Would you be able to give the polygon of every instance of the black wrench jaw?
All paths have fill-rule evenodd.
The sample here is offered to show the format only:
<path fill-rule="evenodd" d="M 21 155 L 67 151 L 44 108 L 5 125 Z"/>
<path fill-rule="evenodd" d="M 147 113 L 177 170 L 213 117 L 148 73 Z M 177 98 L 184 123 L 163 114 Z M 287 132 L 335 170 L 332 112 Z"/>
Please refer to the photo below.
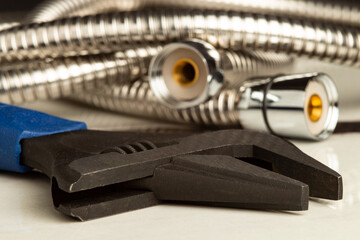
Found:
<path fill-rule="evenodd" d="M 309 186 L 311 197 L 322 198 L 332 200 L 338 200 L 342 199 L 343 193 L 343 185 L 342 178 L 340 174 L 302 152 L 293 145 L 289 145 L 288 148 L 283 148 L 277 152 L 273 147 L 272 151 L 256 146 L 254 148 L 254 155 L 257 158 L 262 159 L 271 163 L 273 171 L 280 174 L 305 183 Z"/>
<path fill-rule="evenodd" d="M 82 221 L 85 221 L 108 216 L 129 211 L 136 210 L 156 205 L 161 202 L 155 197 L 153 192 L 144 190 L 129 189 L 125 188 L 120 184 L 111 185 L 74 193 L 69 193 L 60 189 L 55 178 L 52 178 L 51 189 L 53 202 L 55 209 L 64 214 L 78 219 Z"/>
<path fill-rule="evenodd" d="M 236 159 L 230 156 L 216 155 L 187 155 L 173 158 L 169 163 L 160 165 L 154 169 L 154 176 L 82 191 L 69 193 L 60 189 L 55 178 L 52 179 L 52 194 L 54 205 L 58 211 L 82 220 L 87 220 L 152 206 L 164 201 L 171 202 L 179 202 L 192 204 L 238 208 L 270 210 L 281 210 L 300 211 L 308 209 L 309 188 L 306 184 Z"/>
<path fill-rule="evenodd" d="M 309 196 L 338 200 L 342 198 L 342 180 L 339 174 L 302 152 L 292 144 L 278 137 L 256 132 L 240 130 L 224 130 L 185 137 L 173 135 L 162 136 L 149 134 L 89 131 L 72 132 L 24 140 L 22 158 L 23 164 L 37 169 L 48 175 L 52 183 L 52 195 L 55 208 L 64 214 L 84 220 L 92 219 L 151 206 L 164 202 L 178 202 L 216 206 L 271 210 L 287 210 L 296 211 L 308 209 Z"/>
<path fill-rule="evenodd" d="M 306 184 L 236 159 L 230 156 L 216 155 L 188 155 L 174 158 L 169 164 L 165 164 L 156 168 L 153 176 L 139 181 L 130 182 L 128 186 L 134 189 L 149 189 L 154 192 L 157 199 L 164 201 L 185 202 L 195 204 L 229 207 L 253 209 L 274 210 L 286 210 L 299 211 L 308 209 L 309 188 Z"/>

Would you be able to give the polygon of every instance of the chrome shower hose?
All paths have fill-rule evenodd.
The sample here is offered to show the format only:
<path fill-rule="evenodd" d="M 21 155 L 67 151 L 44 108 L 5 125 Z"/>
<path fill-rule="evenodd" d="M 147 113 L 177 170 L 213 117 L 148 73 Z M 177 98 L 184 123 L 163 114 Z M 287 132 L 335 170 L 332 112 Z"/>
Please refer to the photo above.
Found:
<path fill-rule="evenodd" d="M 14 27 L 19 25 L 19 23 L 17 22 L 3 22 L 5 23 L 0 23 L 0 31 L 1 31 Z"/>
<path fill-rule="evenodd" d="M 122 113 L 144 117 L 167 120 L 182 123 L 188 123 L 202 125 L 209 125 L 236 126 L 241 126 L 235 115 L 238 102 L 242 93 L 241 89 L 237 88 L 224 88 L 217 97 L 196 107 L 181 109 L 172 109 L 160 104 L 156 97 L 151 90 L 148 82 L 143 80 L 139 80 L 134 82 L 121 84 L 104 86 L 104 88 L 95 90 L 87 93 L 81 93 L 71 98 L 100 108 Z"/>
<path fill-rule="evenodd" d="M 108 84 L 131 81 L 143 76 L 147 73 L 149 64 L 152 57 L 158 54 L 162 47 L 158 46 L 148 46 L 127 51 L 108 54 L 103 54 L 83 57 L 65 58 L 43 61 L 35 61 L 28 63 L 16 65 L 12 67 L 7 66 L 3 69 L 0 68 L 0 102 L 16 104 L 42 99 L 55 98 L 64 97 L 76 93 L 90 90 Z"/>
<path fill-rule="evenodd" d="M 150 88 L 148 82 L 139 80 L 132 83 L 126 83 L 118 85 L 112 85 L 87 93 L 81 93 L 75 96 L 74 99 L 94 106 L 113 111 L 144 117 L 201 125 L 207 125 L 223 127 L 238 127 L 242 125 L 247 129 L 253 129 L 271 132 L 286 137 L 293 137 L 319 140 L 327 138 L 335 128 L 338 117 L 338 97 L 336 88 L 329 77 L 323 74 L 312 73 L 283 76 L 265 77 L 243 82 L 235 86 L 231 86 L 220 91 L 218 95 L 210 100 L 195 107 L 183 109 L 173 109 L 160 104 Z M 321 98 L 322 105 L 320 109 L 313 110 L 312 98 Z M 288 115 L 291 108 L 292 114 Z"/>
<path fill-rule="evenodd" d="M 227 10 L 275 15 L 312 19 L 356 25 L 360 25 L 360 14 L 359 5 L 335 1 L 303 0 L 208 0 L 185 0 L 181 1 L 171 0 L 48 0 L 35 9 L 28 17 L 28 21 L 33 22 L 37 22 L 48 21 L 64 17 L 80 15 L 89 15 L 109 11 L 124 11 L 137 10 L 149 7 L 160 7 L 193 8 L 215 10 Z"/>
<path fill-rule="evenodd" d="M 137 79 L 146 75 L 148 71 L 150 60 L 162 50 L 161 46 L 149 46 L 121 52 L 70 58 L 60 58 L 43 62 L 44 61 L 34 61 L 27 64 L 19 64 L 12 67 L 7 66 L 0 70 L 0 102 L 17 104 L 25 102 L 29 102 L 40 99 L 56 98 L 63 97 L 76 93 L 88 91 L 95 88 L 100 88 L 107 84 L 126 82 Z M 232 76 L 240 79 L 250 75 L 258 74 L 265 70 L 272 72 L 283 66 L 289 66 L 292 62 L 292 58 L 282 55 L 270 53 L 221 50 L 221 55 L 224 63 L 223 70 Z M 245 76 L 235 76 L 236 74 Z"/>
<path fill-rule="evenodd" d="M 345 27 L 327 24 L 293 20 L 288 18 L 274 17 L 262 15 L 231 12 L 172 10 L 163 9 L 156 11 L 151 10 L 132 12 L 105 14 L 83 17 L 77 17 L 43 23 L 37 23 L 16 27 L 0 32 L 0 62 L 17 60 L 42 58 L 117 51 L 132 46 L 136 43 L 147 44 L 157 42 L 163 43 L 190 38 L 199 38 L 221 48 L 230 48 L 234 50 L 244 48 L 268 51 L 273 51 L 306 56 L 348 65 L 357 65 L 359 61 L 360 47 L 360 28 Z"/>

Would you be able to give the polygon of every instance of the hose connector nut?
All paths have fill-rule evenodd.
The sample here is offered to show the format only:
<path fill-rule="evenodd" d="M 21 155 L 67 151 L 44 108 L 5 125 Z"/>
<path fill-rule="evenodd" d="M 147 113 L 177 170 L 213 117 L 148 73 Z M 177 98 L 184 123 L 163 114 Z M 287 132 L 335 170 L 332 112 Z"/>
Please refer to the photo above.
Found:
<path fill-rule="evenodd" d="M 251 79 L 243 85 L 244 89 L 241 104 L 241 122 L 244 127 L 248 129 L 261 129 L 283 137 L 298 138 L 317 140 L 327 139 L 333 132 L 337 124 L 339 115 L 338 104 L 338 95 L 336 87 L 330 77 L 321 73 L 308 73 L 306 74 L 282 75 L 265 79 Z"/>
<path fill-rule="evenodd" d="M 152 90 L 160 102 L 172 108 L 180 109 L 195 106 L 203 102 L 217 94 L 223 85 L 224 77 L 221 65 L 221 57 L 219 53 L 213 46 L 206 42 L 195 39 L 186 41 L 173 43 L 166 46 L 163 51 L 152 59 L 149 69 L 149 81 Z"/>

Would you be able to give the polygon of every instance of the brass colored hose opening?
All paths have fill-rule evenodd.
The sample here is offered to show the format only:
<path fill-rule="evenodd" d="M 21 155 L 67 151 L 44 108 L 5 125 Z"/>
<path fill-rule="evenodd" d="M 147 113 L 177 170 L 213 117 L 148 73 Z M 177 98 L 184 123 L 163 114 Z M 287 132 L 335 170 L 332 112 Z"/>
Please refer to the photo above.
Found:
<path fill-rule="evenodd" d="M 172 71 L 172 75 L 173 79 L 179 86 L 184 87 L 190 87 L 192 86 L 198 81 L 199 77 L 199 69 L 195 62 L 189 59 L 185 58 L 177 61 L 174 66 Z"/>
<path fill-rule="evenodd" d="M 309 101 L 308 108 L 308 115 L 310 119 L 312 122 L 316 122 L 321 118 L 323 110 L 322 101 L 320 97 L 318 95 L 314 94 L 315 95 L 312 95 Z"/>

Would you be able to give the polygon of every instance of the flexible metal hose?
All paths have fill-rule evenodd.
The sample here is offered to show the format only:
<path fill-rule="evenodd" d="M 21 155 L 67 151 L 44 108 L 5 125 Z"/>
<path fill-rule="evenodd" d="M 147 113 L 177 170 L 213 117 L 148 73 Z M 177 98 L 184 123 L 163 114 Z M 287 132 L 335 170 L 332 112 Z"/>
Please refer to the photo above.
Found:
<path fill-rule="evenodd" d="M 105 54 L 79 57 L 75 58 L 61 58 L 53 60 L 44 61 L 34 61 L 30 63 L 18 63 L 0 68 L 0 102 L 7 103 L 20 103 L 34 101 L 39 99 L 43 99 L 64 97 L 72 94 L 90 90 L 107 84 L 130 81 L 145 76 L 147 73 L 151 58 L 156 55 L 162 50 L 161 46 L 149 46 L 123 52 L 119 52 L 112 54 Z M 288 66 L 292 63 L 292 58 L 285 55 L 250 51 L 240 51 L 236 52 L 223 50 L 221 54 L 224 65 L 225 74 L 229 80 L 235 81 L 239 81 L 251 75 L 262 73 L 263 71 L 274 72 L 281 67 Z"/>
<path fill-rule="evenodd" d="M 348 24 L 359 25 L 360 21 L 360 11 L 358 6 L 353 4 L 347 4 L 342 1 L 341 4 L 327 1 L 311 0 L 225 0 L 185 0 L 181 1 L 171 0 L 83 0 L 49 0 L 37 7 L 28 17 L 28 21 L 33 22 L 38 22 L 49 21 L 60 18 L 65 17 L 81 15 L 88 15 L 110 11 L 122 11 L 137 10 L 149 7 L 160 7 L 167 6 L 179 8 L 194 8 L 216 10 L 227 10 L 267 14 L 272 14 L 284 16 L 313 19 L 343 23 Z"/>
<path fill-rule="evenodd" d="M 138 116 L 154 118 L 186 123 L 193 123 L 201 125 L 223 125 L 232 126 L 240 124 L 238 118 L 234 116 L 238 113 L 237 105 L 242 92 L 241 86 L 241 81 L 228 82 L 228 85 L 214 98 L 207 102 L 195 107 L 179 110 L 169 108 L 161 104 L 159 100 L 154 94 L 147 81 L 139 80 L 131 83 L 115 84 L 105 86 L 100 89 L 95 89 L 91 91 L 77 94 L 76 96 L 72 96 L 73 99 L 95 106 L 105 109 Z M 240 73 L 247 77 L 262 74 L 266 68 L 268 73 L 272 71 L 275 72 L 282 67 L 288 67 L 292 62 L 292 58 L 284 55 L 269 53 L 246 51 L 240 51 L 236 52 L 227 50 L 228 51 L 220 51 L 221 57 L 224 64 L 225 75 L 229 77 L 239 77 Z"/>
<path fill-rule="evenodd" d="M 162 47 L 158 46 L 146 47 L 115 53 L 73 58 L 58 59 L 45 61 L 36 61 L 25 64 L 20 64 L 11 68 L 7 67 L 0 71 L 0 102 L 5 103 L 20 103 L 33 101 L 38 99 L 57 98 L 101 87 L 105 84 L 110 84 L 118 82 L 134 80 L 146 74 L 151 58 L 160 52 Z"/>
<path fill-rule="evenodd" d="M 318 140 L 326 139 L 334 131 L 338 119 L 337 96 L 336 88 L 331 79 L 327 75 L 316 73 L 307 73 L 303 74 L 281 75 L 270 77 L 261 77 L 233 86 L 223 89 L 218 95 L 207 102 L 185 109 L 174 109 L 161 105 L 151 90 L 147 82 L 141 81 L 107 87 L 101 90 L 97 90 L 89 94 L 76 95 L 76 99 L 101 108 L 139 116 L 198 125 L 225 127 L 237 127 L 242 126 L 247 129 L 255 129 L 261 131 L 265 131 L 282 136 Z M 311 99 L 318 98 L 325 103 L 320 112 L 313 111 Z"/>
<path fill-rule="evenodd" d="M 104 88 L 95 90 L 88 93 L 82 93 L 72 97 L 73 99 L 104 109 L 127 114 L 150 118 L 179 122 L 180 123 L 188 123 L 200 125 L 217 125 L 231 127 L 240 126 L 237 104 L 239 103 L 242 92 L 242 88 L 236 88 L 232 87 L 223 89 L 218 96 L 205 103 L 203 103 L 195 107 L 184 109 L 175 109 L 169 108 L 159 103 L 157 99 L 151 90 L 148 82 L 140 80 L 134 82 L 116 85 L 104 86 Z"/>
<path fill-rule="evenodd" d="M 147 82 L 139 81 L 118 86 L 114 85 L 86 95 L 82 94 L 75 97 L 79 100 L 106 109 L 140 116 L 172 121 L 194 125 L 207 125 L 221 127 L 235 127 L 242 126 L 247 129 L 252 129 L 260 131 L 266 131 L 280 136 L 319 140 L 326 139 L 334 131 L 338 118 L 338 97 L 335 85 L 327 75 L 319 73 L 305 73 L 303 74 L 281 75 L 255 78 L 237 85 L 222 89 L 221 93 L 205 103 L 185 109 L 173 109 L 159 104 Z M 319 99 L 323 104 L 320 109 L 314 110 L 313 99 Z"/>
<path fill-rule="evenodd" d="M 7 22 L 3 23 L 0 23 L 0 31 L 1 31 L 14 27 L 19 25 L 19 23 L 17 22 Z"/>
<path fill-rule="evenodd" d="M 103 14 L 94 16 L 78 17 L 46 23 L 25 25 L 0 32 L 0 61 L 31 58 L 30 59 L 49 56 L 53 57 L 103 52 L 116 51 L 130 46 L 134 43 L 168 42 L 188 38 L 198 38 L 209 42 L 217 47 L 234 49 L 247 48 L 269 50 L 319 58 L 333 62 L 338 62 L 349 65 L 357 64 L 359 60 L 360 48 L 360 28 L 345 28 L 327 24 L 296 21 L 285 18 L 268 17 L 263 15 L 228 12 L 172 10 L 161 10 L 157 11 L 142 11 L 126 13 Z"/>
<path fill-rule="evenodd" d="M 276 74 L 280 72 L 285 69 L 289 72 L 293 64 L 293 58 L 285 54 L 275 54 L 271 52 L 267 52 L 247 50 L 242 50 L 237 51 L 223 50 L 218 50 L 220 54 L 223 69 L 225 78 L 228 84 L 232 85 L 236 85 L 249 78 L 255 75 L 257 76 L 262 75 L 269 75 Z"/>

